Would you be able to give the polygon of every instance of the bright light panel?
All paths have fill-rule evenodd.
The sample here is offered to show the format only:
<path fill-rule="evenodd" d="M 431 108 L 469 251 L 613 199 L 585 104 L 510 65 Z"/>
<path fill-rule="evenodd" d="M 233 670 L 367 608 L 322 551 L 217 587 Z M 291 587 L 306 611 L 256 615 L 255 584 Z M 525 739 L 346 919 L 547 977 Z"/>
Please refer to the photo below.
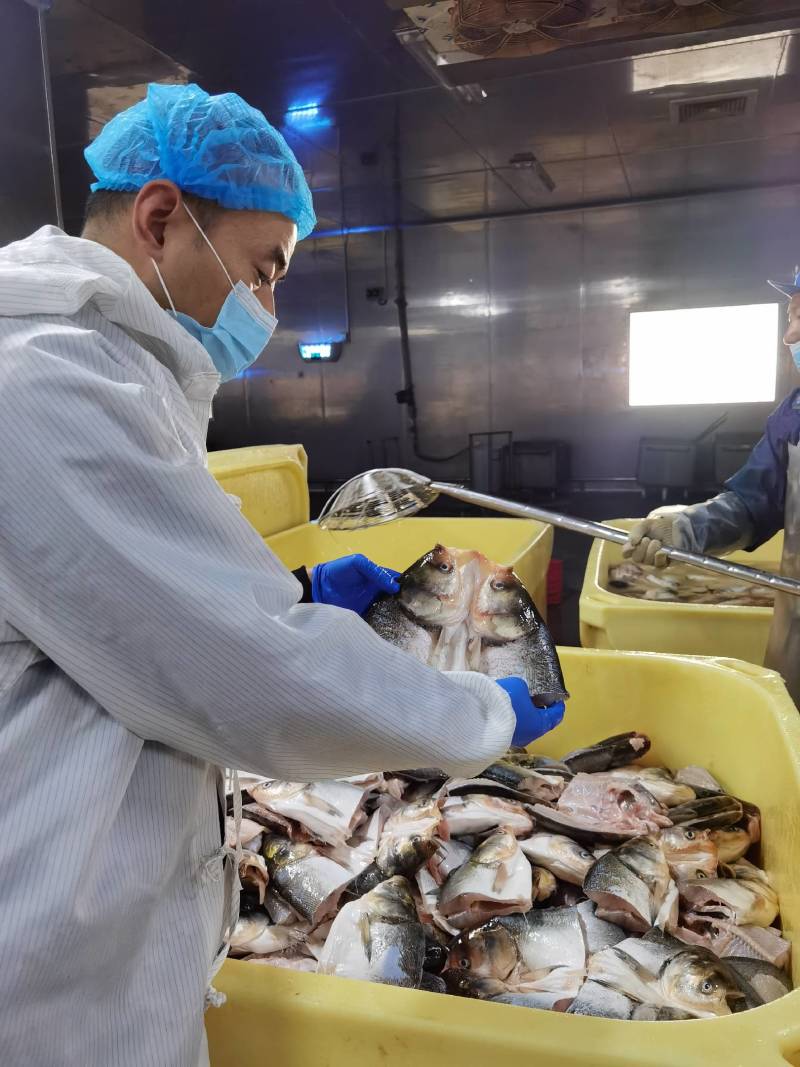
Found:
<path fill-rule="evenodd" d="M 342 345 L 338 342 L 326 342 L 304 343 L 300 342 L 298 347 L 301 358 L 305 361 L 311 361 L 334 362 L 340 357 Z"/>
<path fill-rule="evenodd" d="M 632 92 L 639 92 L 681 85 L 703 85 L 779 76 L 786 73 L 785 46 L 784 36 L 776 36 L 713 46 L 693 46 L 675 51 L 638 57 L 632 60 Z"/>
<path fill-rule="evenodd" d="M 665 405 L 722 404 L 771 401 L 775 399 L 780 304 L 766 304 L 634 313 L 630 314 L 629 379 L 629 406 Z"/>

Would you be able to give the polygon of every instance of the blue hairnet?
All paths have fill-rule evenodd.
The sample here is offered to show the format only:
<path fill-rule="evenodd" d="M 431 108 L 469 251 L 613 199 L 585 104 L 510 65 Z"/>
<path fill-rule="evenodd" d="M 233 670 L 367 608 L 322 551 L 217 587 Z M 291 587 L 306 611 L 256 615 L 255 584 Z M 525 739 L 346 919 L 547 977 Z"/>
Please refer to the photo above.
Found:
<path fill-rule="evenodd" d="M 214 201 L 226 208 L 277 212 L 296 222 L 299 240 L 307 237 L 316 224 L 311 193 L 300 165 L 282 135 L 262 115 L 234 93 L 211 96 L 195 84 L 173 85 L 149 84 L 146 98 L 112 118 L 85 151 L 85 157 L 97 180 L 90 188 L 135 192 L 152 179 L 167 178 L 185 192 Z"/>

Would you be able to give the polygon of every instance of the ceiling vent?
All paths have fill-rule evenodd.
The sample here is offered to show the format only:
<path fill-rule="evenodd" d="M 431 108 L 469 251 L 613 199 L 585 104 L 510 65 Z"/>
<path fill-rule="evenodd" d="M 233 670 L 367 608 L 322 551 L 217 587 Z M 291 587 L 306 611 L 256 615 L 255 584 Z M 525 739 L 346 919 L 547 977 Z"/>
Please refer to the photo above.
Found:
<path fill-rule="evenodd" d="M 731 94 L 679 99 L 670 101 L 670 117 L 672 122 L 680 125 L 725 118 L 749 118 L 754 114 L 757 98 L 757 89 Z"/>

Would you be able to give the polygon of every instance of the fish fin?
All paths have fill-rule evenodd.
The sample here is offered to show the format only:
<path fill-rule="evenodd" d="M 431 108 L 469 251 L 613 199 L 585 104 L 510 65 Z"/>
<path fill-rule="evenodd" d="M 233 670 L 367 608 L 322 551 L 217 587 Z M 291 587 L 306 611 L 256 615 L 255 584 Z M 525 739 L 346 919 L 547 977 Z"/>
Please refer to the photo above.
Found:
<path fill-rule="evenodd" d="M 679 892 L 676 883 L 671 880 L 666 894 L 659 908 L 654 920 L 653 925 L 658 928 L 671 931 L 675 929 L 678 923 L 679 911 Z"/>
<path fill-rule="evenodd" d="M 303 799 L 307 802 L 309 806 L 332 816 L 343 818 L 344 814 L 342 811 L 322 798 L 315 795 L 311 789 L 309 789 L 303 793 Z"/>
<path fill-rule="evenodd" d="M 507 864 L 505 862 L 501 862 L 497 868 L 492 888 L 494 892 L 501 892 L 509 880 L 509 872 Z"/>

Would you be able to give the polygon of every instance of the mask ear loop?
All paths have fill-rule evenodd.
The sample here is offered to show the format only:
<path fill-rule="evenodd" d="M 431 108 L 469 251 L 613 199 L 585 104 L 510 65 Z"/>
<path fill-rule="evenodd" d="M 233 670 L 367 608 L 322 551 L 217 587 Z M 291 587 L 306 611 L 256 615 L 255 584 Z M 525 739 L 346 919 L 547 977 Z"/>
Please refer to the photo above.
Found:
<path fill-rule="evenodd" d="M 184 200 L 183 205 L 187 213 L 214 256 L 217 260 L 225 275 L 232 289 L 236 289 L 230 275 L 210 240 L 185 202 Z"/>
<path fill-rule="evenodd" d="M 159 268 L 155 260 L 151 256 L 151 261 L 153 265 L 159 281 L 172 311 L 173 315 L 177 315 L 176 309 Z"/>

